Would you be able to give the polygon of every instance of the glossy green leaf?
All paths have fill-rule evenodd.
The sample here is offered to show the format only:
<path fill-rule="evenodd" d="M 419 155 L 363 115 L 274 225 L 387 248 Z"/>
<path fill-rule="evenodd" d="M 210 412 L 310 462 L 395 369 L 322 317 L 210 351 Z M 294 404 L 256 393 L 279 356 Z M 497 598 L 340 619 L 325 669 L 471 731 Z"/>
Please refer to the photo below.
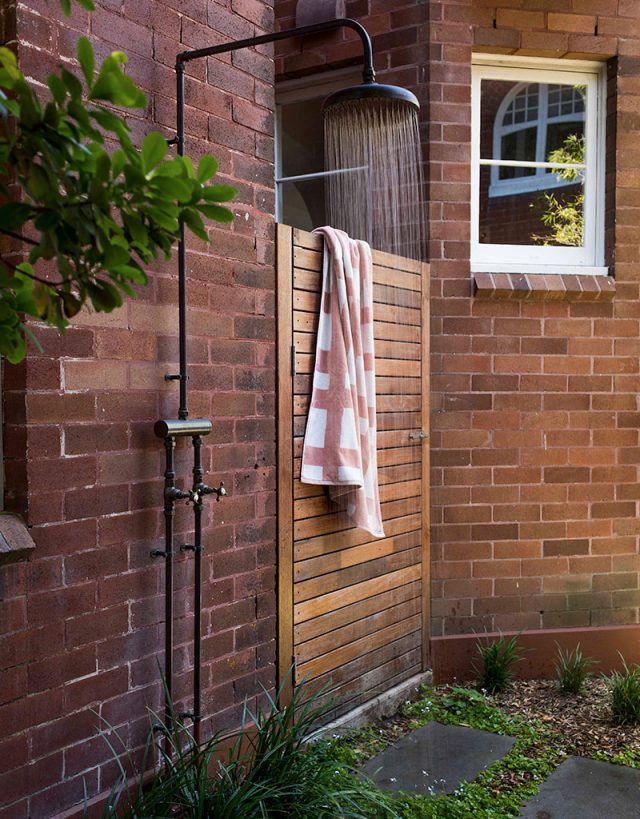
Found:
<path fill-rule="evenodd" d="M 220 202 L 231 201 L 236 197 L 238 190 L 230 185 L 224 184 L 215 184 L 205 188 L 203 192 L 203 198 L 209 202 Z"/>
<path fill-rule="evenodd" d="M 168 146 L 165 138 L 158 132 L 150 132 L 144 139 L 141 152 L 143 171 L 147 174 L 157 166 L 164 158 L 168 150 Z"/>
<path fill-rule="evenodd" d="M 222 223 L 229 223 L 233 221 L 234 215 L 232 211 L 223 207 L 211 204 L 203 204 L 198 204 L 198 210 L 206 216 L 206 217 Z"/>
<path fill-rule="evenodd" d="M 197 180 L 202 183 L 206 182 L 216 174 L 218 169 L 218 163 L 212 155 L 205 155 L 199 160 L 196 176 Z"/>
<path fill-rule="evenodd" d="M 95 67 L 95 57 L 93 48 L 89 40 L 85 37 L 81 36 L 78 41 L 77 46 L 77 56 L 86 81 L 89 89 L 91 89 L 93 83 Z"/>

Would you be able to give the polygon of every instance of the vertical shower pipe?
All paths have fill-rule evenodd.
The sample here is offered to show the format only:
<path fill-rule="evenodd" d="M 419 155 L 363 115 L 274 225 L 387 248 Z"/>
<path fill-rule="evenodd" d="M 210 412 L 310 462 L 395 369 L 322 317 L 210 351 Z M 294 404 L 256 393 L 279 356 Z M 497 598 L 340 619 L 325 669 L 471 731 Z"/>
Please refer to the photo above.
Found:
<path fill-rule="evenodd" d="M 165 724 L 169 728 L 171 717 L 173 682 L 173 525 L 176 500 L 189 499 L 194 503 L 194 544 L 182 544 L 181 551 L 194 551 L 194 644 L 193 709 L 194 737 L 199 743 L 201 714 L 201 553 L 203 497 L 208 494 L 217 494 L 217 501 L 226 494 L 223 484 L 213 488 L 204 484 L 201 455 L 202 437 L 211 431 L 212 425 L 208 419 L 188 419 L 187 388 L 186 244 L 184 219 L 180 219 L 179 228 L 178 259 L 179 370 L 179 374 L 166 375 L 165 380 L 179 380 L 179 403 L 178 420 L 160 420 L 155 425 L 155 434 L 164 439 L 166 454 L 164 504 L 165 526 L 165 551 L 153 550 L 152 557 L 165 557 L 165 678 Z M 185 145 L 185 64 L 192 60 L 298 36 L 312 35 L 347 27 L 355 31 L 361 39 L 364 55 L 363 84 L 375 84 L 371 40 L 365 28 L 353 19 L 343 18 L 180 53 L 176 57 L 176 137 L 168 142 L 176 145 L 178 155 L 183 156 Z M 177 437 L 191 436 L 194 451 L 193 486 L 189 492 L 180 491 L 175 484 L 174 455 Z"/>

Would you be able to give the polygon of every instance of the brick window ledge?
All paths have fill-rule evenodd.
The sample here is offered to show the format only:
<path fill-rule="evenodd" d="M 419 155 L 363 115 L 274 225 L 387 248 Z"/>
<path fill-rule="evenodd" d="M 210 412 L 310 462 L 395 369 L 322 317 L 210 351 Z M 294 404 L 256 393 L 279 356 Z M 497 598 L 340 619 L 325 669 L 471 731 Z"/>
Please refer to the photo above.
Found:
<path fill-rule="evenodd" d="M 18 516 L 0 512 L 0 566 L 21 561 L 27 560 L 35 548 L 35 544 L 25 523 Z"/>
<path fill-rule="evenodd" d="M 605 301 L 613 299 L 616 290 L 615 281 L 611 276 L 597 275 L 553 274 L 496 273 L 473 273 L 474 294 L 477 298 L 502 300 L 507 299 Z"/>

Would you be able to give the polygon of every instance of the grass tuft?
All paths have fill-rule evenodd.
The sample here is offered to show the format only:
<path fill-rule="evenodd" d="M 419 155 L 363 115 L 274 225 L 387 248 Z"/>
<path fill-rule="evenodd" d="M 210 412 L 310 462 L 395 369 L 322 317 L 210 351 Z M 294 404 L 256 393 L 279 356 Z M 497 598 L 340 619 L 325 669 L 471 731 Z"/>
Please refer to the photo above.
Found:
<path fill-rule="evenodd" d="M 623 657 L 620 654 L 623 665 L 623 671 L 614 671 L 606 680 L 609 690 L 613 720 L 618 724 L 640 724 L 640 668 L 637 664 L 629 667 Z"/>
<path fill-rule="evenodd" d="M 511 681 L 513 677 L 513 666 L 524 658 L 523 651 L 518 644 L 518 637 L 514 636 L 508 640 L 501 634 L 498 639 L 486 643 L 479 639 L 476 645 L 479 662 L 473 663 L 473 669 L 477 675 L 478 688 L 491 694 L 503 691 Z"/>
<path fill-rule="evenodd" d="M 554 665 L 556 672 L 556 676 L 561 692 L 568 694 L 578 694 L 582 692 L 586 680 L 592 675 L 591 668 L 597 661 L 583 655 L 579 642 L 573 651 L 564 650 L 557 644 L 557 653 Z"/>

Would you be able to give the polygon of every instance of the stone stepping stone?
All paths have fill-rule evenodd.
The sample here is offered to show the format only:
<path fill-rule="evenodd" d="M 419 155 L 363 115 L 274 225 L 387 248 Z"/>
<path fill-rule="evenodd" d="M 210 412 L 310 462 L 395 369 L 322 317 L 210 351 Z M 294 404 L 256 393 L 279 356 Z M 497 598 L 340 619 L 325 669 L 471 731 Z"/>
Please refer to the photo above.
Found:
<path fill-rule="evenodd" d="M 526 804 L 519 816 L 523 819 L 637 819 L 640 815 L 640 770 L 584 758 L 569 757 L 543 783 L 538 794 Z"/>
<path fill-rule="evenodd" d="M 466 727 L 432 722 L 406 736 L 367 762 L 362 770 L 381 789 L 397 792 L 402 791 L 420 794 L 426 796 L 452 792 L 464 781 L 471 781 L 486 767 L 504 756 L 515 743 L 515 738 Z"/>

